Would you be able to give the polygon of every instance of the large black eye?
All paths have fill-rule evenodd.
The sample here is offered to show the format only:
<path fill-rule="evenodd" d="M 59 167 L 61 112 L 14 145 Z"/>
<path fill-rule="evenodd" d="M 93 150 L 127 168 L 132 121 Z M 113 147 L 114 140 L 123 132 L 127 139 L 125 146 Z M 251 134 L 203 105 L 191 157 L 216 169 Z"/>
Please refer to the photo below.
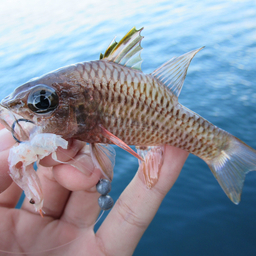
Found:
<path fill-rule="evenodd" d="M 57 108 L 58 104 L 59 104 L 58 97 L 58 96 L 53 88 L 49 86 L 43 84 L 39 84 L 31 91 L 28 97 L 27 103 L 29 108 L 34 112 L 40 114 L 42 114 L 50 112 Z"/>

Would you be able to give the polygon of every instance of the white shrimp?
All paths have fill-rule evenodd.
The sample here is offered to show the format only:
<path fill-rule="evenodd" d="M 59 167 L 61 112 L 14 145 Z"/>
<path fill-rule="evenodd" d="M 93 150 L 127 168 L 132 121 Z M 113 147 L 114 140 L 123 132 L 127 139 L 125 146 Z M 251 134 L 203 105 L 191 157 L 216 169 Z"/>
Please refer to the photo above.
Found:
<path fill-rule="evenodd" d="M 15 183 L 22 189 L 24 190 L 26 196 L 29 200 L 29 202 L 35 206 L 35 210 L 39 212 L 41 216 L 43 216 L 42 212 L 43 202 L 43 194 L 40 181 L 36 172 L 33 167 L 34 162 L 39 162 L 39 160 L 47 156 L 56 151 L 58 147 L 65 149 L 67 149 L 68 144 L 69 143 L 58 135 L 47 133 L 32 134 L 29 140 L 21 143 L 17 146 L 15 146 L 10 149 L 9 158 L 8 157 L 10 175 Z"/>

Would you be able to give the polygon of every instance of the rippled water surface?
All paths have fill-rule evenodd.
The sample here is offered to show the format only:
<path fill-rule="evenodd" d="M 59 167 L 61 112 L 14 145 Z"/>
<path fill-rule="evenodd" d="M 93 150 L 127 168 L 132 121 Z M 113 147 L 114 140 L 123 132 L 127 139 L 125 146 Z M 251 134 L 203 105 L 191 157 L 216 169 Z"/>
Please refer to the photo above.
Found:
<path fill-rule="evenodd" d="M 180 98 L 180 102 L 218 126 L 238 137 L 256 149 L 256 60 L 256 1 L 216 1 L 211 0 L 203 1 L 152 1 L 86 1 L 77 0 L 67 1 L 41 1 L 33 0 L 13 1 L 1 0 L 0 8 L 0 98 L 4 97 L 16 87 L 30 79 L 63 66 L 78 62 L 98 59 L 115 35 L 119 39 L 134 26 L 138 28 L 144 26 L 143 35 L 143 72 L 150 73 L 161 64 L 171 58 L 202 46 L 206 46 L 192 61 Z M 256 173 L 247 174 L 241 202 L 238 206 L 232 204 L 223 192 L 205 163 L 197 157 L 191 155 L 187 161 L 178 180 L 163 202 L 156 216 L 138 245 L 134 255 L 256 255 Z M 114 180 L 111 194 L 115 201 L 135 174 L 138 166 L 135 158 L 117 148 L 117 155 Z"/>

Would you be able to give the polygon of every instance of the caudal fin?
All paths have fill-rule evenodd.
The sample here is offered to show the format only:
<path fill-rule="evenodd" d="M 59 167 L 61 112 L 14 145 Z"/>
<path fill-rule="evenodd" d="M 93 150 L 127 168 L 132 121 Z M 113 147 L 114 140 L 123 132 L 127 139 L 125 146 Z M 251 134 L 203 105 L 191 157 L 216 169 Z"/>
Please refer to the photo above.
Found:
<path fill-rule="evenodd" d="M 211 170 L 218 181 L 223 190 L 233 203 L 238 204 L 240 201 L 243 186 L 246 174 L 250 171 L 256 170 L 256 150 L 250 147 L 238 139 L 232 136 L 231 139 L 230 144 L 227 149 L 222 150 L 220 155 L 214 159 L 208 164 Z"/>

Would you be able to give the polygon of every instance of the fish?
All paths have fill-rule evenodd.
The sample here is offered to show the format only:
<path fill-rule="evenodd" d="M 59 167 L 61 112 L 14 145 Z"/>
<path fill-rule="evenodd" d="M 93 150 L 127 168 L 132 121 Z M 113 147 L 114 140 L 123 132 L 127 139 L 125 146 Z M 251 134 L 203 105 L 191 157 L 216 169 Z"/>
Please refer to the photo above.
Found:
<path fill-rule="evenodd" d="M 75 139 L 89 143 L 91 156 L 95 164 L 110 181 L 113 177 L 114 153 L 109 149 L 108 144 L 115 144 L 137 157 L 144 170 L 144 175 L 149 187 L 154 185 L 157 181 L 163 158 L 164 145 L 170 145 L 184 150 L 197 156 L 206 162 L 215 177 L 226 194 L 234 204 L 238 204 L 240 200 L 245 177 L 248 172 L 256 169 L 256 151 L 237 138 L 225 131 L 217 127 L 199 115 L 179 103 L 178 99 L 184 83 L 188 68 L 193 58 L 203 47 L 172 58 L 149 74 L 143 73 L 141 69 L 141 53 L 142 49 L 141 42 L 144 37 L 140 35 L 143 28 L 138 30 L 134 27 L 118 42 L 113 40 L 98 60 L 78 63 L 61 68 L 29 81 L 15 89 L 13 93 L 3 99 L 0 104 L 3 107 L 40 127 L 42 133 L 55 134 L 66 140 Z M 134 152 L 128 145 L 135 145 L 138 151 Z"/>

